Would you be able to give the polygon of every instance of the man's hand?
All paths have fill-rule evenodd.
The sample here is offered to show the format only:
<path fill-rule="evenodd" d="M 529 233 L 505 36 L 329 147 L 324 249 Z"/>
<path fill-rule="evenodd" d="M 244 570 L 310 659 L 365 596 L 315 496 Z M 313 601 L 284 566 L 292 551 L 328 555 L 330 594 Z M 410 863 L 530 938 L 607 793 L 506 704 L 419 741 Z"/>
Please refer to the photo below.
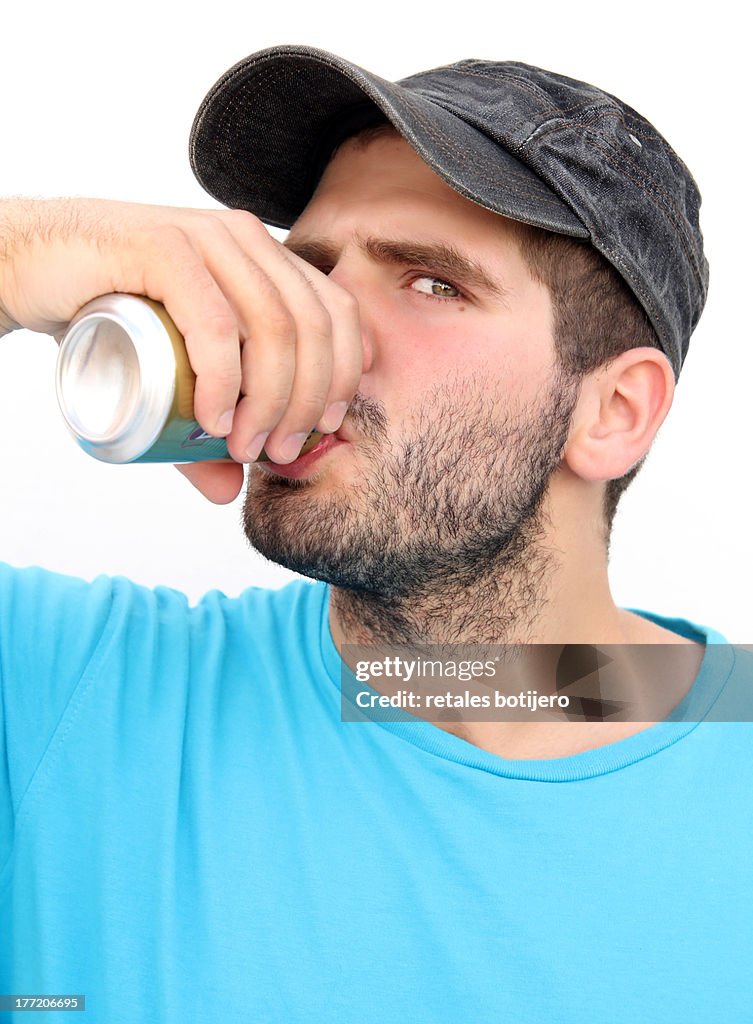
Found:
<path fill-rule="evenodd" d="M 197 378 L 194 402 L 195 418 L 206 432 L 227 438 L 229 454 L 239 463 L 255 460 L 263 445 L 273 461 L 291 462 L 312 427 L 328 433 L 337 429 L 361 379 L 363 352 L 355 297 L 277 243 L 258 219 L 245 211 L 205 211 L 97 200 L 9 200 L 0 201 L 0 333 L 19 326 L 50 334 L 60 340 L 71 318 L 89 299 L 111 292 L 142 294 L 163 303 L 185 339 L 188 355 Z M 222 504 L 236 498 L 244 481 L 241 464 L 209 462 L 176 467 L 210 500 Z"/>

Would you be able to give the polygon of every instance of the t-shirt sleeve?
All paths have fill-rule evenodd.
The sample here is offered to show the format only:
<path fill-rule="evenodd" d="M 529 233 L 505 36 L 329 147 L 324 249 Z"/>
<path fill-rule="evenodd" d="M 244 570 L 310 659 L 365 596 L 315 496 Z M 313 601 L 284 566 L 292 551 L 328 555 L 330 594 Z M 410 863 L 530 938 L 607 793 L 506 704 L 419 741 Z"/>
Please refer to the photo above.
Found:
<path fill-rule="evenodd" d="M 113 580 L 103 575 L 92 582 L 59 574 L 37 567 L 18 569 L 0 562 L 0 869 L 12 845 L 14 823 L 19 807 L 70 700 L 105 636 L 113 602 Z"/>

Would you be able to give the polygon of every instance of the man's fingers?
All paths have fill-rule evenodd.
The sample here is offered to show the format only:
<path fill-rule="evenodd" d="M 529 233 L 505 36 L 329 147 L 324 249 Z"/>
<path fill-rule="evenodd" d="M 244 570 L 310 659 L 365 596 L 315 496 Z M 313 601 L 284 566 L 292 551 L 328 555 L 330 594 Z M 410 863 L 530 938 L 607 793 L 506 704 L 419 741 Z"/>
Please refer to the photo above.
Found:
<path fill-rule="evenodd" d="M 358 302 L 354 296 L 288 250 L 283 248 L 284 256 L 293 263 L 301 274 L 309 279 L 326 305 L 330 314 L 332 327 L 332 373 L 329 390 L 325 402 L 324 414 L 316 425 L 322 432 L 332 432 L 338 429 L 349 404 L 357 390 L 363 370 L 363 349 Z"/>
<path fill-rule="evenodd" d="M 320 317 L 320 305 L 313 294 L 297 295 L 299 310 L 293 311 L 288 282 L 269 274 L 258 252 L 271 237 L 265 232 L 261 235 L 253 226 L 244 246 L 224 224 L 217 221 L 203 235 L 200 243 L 202 256 L 209 270 L 219 282 L 233 310 L 240 329 L 243 352 L 241 363 L 241 390 L 244 397 L 235 411 L 232 434 L 226 439 L 231 455 L 239 461 L 249 460 L 248 449 L 253 439 L 261 433 L 268 434 L 278 425 L 291 405 L 299 350 L 299 330 L 310 333 L 310 323 Z M 188 350 L 193 364 L 195 355 Z M 332 346 L 325 340 L 327 352 Z"/>
<path fill-rule="evenodd" d="M 350 294 L 277 243 L 258 219 L 241 211 L 225 211 L 216 215 L 196 214 L 187 218 L 186 227 L 160 231 L 147 240 L 152 255 L 144 282 L 147 294 L 158 296 L 168 308 L 185 339 L 189 359 L 197 377 L 194 400 L 195 419 L 210 433 L 227 436 L 228 450 L 234 459 L 247 462 L 257 457 L 261 438 L 270 457 L 285 463 L 296 457 L 307 434 L 317 425 L 329 432 L 338 428 L 359 383 L 363 358 L 357 303 Z"/>
<path fill-rule="evenodd" d="M 274 460 L 287 462 L 297 455 L 303 440 L 316 424 L 329 431 L 337 429 L 360 381 L 363 356 L 357 303 L 354 297 L 283 247 L 252 216 L 235 216 L 239 211 L 227 211 L 220 215 L 237 245 L 245 252 L 254 251 L 251 268 L 235 260 L 236 271 L 224 277 L 227 260 L 223 264 L 223 284 L 247 333 L 243 343 L 242 374 L 244 399 L 238 409 L 234 433 L 227 441 L 234 458 L 246 458 L 249 442 L 266 435 L 265 449 Z M 253 276 L 262 272 L 274 288 L 288 320 L 283 319 L 274 303 L 269 309 L 274 330 L 270 330 L 263 315 L 255 313 L 253 287 L 249 282 L 249 270 Z"/>
<path fill-rule="evenodd" d="M 205 430 L 221 437 L 229 432 L 230 425 L 222 419 L 234 410 L 240 391 L 241 378 L 239 324 L 231 304 L 190 237 L 184 230 L 171 225 L 145 233 L 134 241 L 129 261 L 139 261 L 143 278 L 143 293 L 163 302 L 184 339 L 191 364 L 197 377 L 194 401 L 195 418 Z"/>
<path fill-rule="evenodd" d="M 332 322 L 328 310 L 310 281 L 281 256 L 279 245 L 254 218 L 226 214 L 223 219 L 228 236 L 245 258 L 232 260 L 225 255 L 223 241 L 215 235 L 205 255 L 209 267 L 220 276 L 245 330 L 242 358 L 242 390 L 244 397 L 236 413 L 235 426 L 227 444 L 233 457 L 247 461 L 255 457 L 262 437 L 268 454 L 276 461 L 287 462 L 296 457 L 304 440 L 323 413 L 332 378 Z M 213 262 L 220 254 L 224 257 L 220 268 Z"/>
<path fill-rule="evenodd" d="M 227 504 L 233 501 L 238 495 L 243 485 L 244 477 L 243 466 L 236 463 L 207 461 L 188 464 L 179 464 L 175 466 L 207 499 L 216 504 Z"/>

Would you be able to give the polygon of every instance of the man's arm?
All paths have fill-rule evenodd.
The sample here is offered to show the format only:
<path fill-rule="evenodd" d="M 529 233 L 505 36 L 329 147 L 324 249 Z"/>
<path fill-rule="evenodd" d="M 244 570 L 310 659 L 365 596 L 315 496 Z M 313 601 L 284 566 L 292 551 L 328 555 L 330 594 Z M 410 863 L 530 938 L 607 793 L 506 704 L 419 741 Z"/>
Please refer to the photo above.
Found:
<path fill-rule="evenodd" d="M 21 327 L 61 337 L 70 319 L 90 299 L 113 291 L 141 294 L 163 302 L 184 337 L 189 358 L 196 374 L 195 415 L 202 428 L 216 436 L 226 436 L 230 454 L 238 463 L 252 461 L 260 435 L 269 434 L 263 445 L 274 460 L 288 462 L 297 454 L 286 450 L 285 443 L 292 435 L 308 433 L 314 426 L 323 431 L 336 431 L 343 416 L 327 409 L 352 400 L 362 371 L 362 350 L 357 305 L 352 295 L 284 248 L 253 215 L 244 211 L 205 211 L 87 199 L 28 200 L 0 200 L 0 333 Z M 244 477 L 241 465 L 208 463 L 179 467 L 211 501 L 230 501 L 238 494 Z"/>

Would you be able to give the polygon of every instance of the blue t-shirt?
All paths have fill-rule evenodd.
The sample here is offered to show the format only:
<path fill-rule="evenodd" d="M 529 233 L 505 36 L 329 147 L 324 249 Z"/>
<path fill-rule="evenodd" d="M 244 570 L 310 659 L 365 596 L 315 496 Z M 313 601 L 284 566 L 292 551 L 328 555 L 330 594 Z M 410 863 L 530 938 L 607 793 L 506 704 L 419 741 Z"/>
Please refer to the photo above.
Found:
<path fill-rule="evenodd" d="M 252 588 L 233 600 L 213 590 L 194 608 L 178 591 L 103 576 L 91 583 L 38 569 L 0 567 L 0 994 L 84 994 L 85 1017 L 47 1011 L 45 1022 L 84 1020 L 91 1024 L 184 1024 L 194 1022 L 281 1024 L 637 1024 L 753 1022 L 753 724 L 697 720 L 753 689 L 750 656 L 712 632 L 682 621 L 654 618 L 666 627 L 708 645 L 689 699 L 694 721 L 664 721 L 628 738 L 578 755 L 546 760 L 504 760 L 424 721 L 342 722 L 339 659 L 328 625 L 328 586 L 297 581 L 277 591 Z"/>

